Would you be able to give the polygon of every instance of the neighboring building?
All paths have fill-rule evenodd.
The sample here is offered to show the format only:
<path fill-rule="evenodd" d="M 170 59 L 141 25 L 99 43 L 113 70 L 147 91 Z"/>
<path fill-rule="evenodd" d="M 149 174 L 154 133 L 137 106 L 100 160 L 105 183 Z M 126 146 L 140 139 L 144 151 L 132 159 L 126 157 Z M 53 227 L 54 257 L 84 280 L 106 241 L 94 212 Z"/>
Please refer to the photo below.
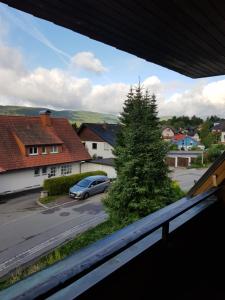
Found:
<path fill-rule="evenodd" d="M 116 141 L 116 136 L 119 129 L 119 125 L 117 124 L 110 124 L 104 123 L 100 124 L 92 123 L 83 123 L 78 130 L 78 134 L 82 142 L 85 146 L 92 158 L 110 158 L 114 157 L 112 151 Z"/>
<path fill-rule="evenodd" d="M 198 146 L 199 144 L 195 139 L 189 136 L 179 133 L 175 135 L 172 141 L 173 143 L 177 145 L 179 149 L 182 149 L 187 150 L 194 146 Z"/>
<path fill-rule="evenodd" d="M 212 129 L 212 133 L 220 135 L 218 137 L 218 141 L 219 140 L 219 138 L 221 143 L 225 143 L 225 121 L 220 121 L 222 122 L 214 123 L 214 125 Z"/>
<path fill-rule="evenodd" d="M 174 167 L 187 167 L 189 166 L 200 156 L 202 160 L 202 164 L 203 162 L 203 151 L 169 151 L 167 154 L 166 158 L 166 162 L 169 166 Z"/>
<path fill-rule="evenodd" d="M 39 117 L 17 116 L 0 116 L 0 194 L 10 193 L 28 189 L 36 188 L 42 186 L 44 179 L 51 177 L 55 177 L 80 172 L 80 162 L 85 161 L 90 159 L 89 154 L 83 146 L 79 138 L 66 118 L 50 118 L 50 111 L 42 111 Z"/>
<path fill-rule="evenodd" d="M 175 130 L 171 127 L 163 127 L 162 130 L 162 138 L 165 140 L 169 140 L 173 139 L 173 138 L 175 134 Z"/>
<path fill-rule="evenodd" d="M 191 137 L 198 142 L 200 142 L 200 137 L 198 133 L 195 129 L 191 128 L 186 132 L 188 132 L 187 135 Z"/>
<path fill-rule="evenodd" d="M 200 142 L 200 137 L 198 133 L 196 131 L 195 134 L 191 137 L 198 142 Z"/>
<path fill-rule="evenodd" d="M 225 131 L 225 121 L 222 121 L 214 123 L 214 124 L 212 128 L 212 132 L 216 133 L 220 133 L 224 131 Z"/>
<path fill-rule="evenodd" d="M 92 160 L 88 162 L 83 163 L 81 168 L 82 172 L 87 172 L 94 171 L 98 170 L 105 171 L 110 179 L 113 179 L 117 177 L 117 174 L 114 165 L 114 158 L 104 158 L 102 159 L 98 159 Z"/>

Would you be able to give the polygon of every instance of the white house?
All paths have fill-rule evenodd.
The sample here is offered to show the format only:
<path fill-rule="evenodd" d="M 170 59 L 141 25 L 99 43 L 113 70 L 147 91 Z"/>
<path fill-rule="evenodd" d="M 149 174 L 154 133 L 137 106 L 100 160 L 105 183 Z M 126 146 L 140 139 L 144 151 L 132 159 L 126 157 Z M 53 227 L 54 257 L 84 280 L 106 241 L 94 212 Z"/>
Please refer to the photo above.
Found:
<path fill-rule="evenodd" d="M 42 111 L 38 117 L 18 116 L 0 116 L 0 195 L 41 187 L 45 178 L 67 175 L 81 172 L 81 162 L 90 160 L 90 156 L 82 144 L 77 134 L 69 123 L 67 119 L 63 118 L 50 118 L 50 111 Z"/>
<path fill-rule="evenodd" d="M 116 137 L 119 127 L 119 125 L 115 124 L 109 124 L 105 123 L 101 124 L 91 123 L 83 123 L 80 127 L 78 131 L 78 134 L 82 142 L 85 146 L 89 153 L 92 158 L 110 158 L 114 157 L 113 153 L 112 152 L 116 141 Z"/>
<path fill-rule="evenodd" d="M 223 119 L 223 121 L 216 123 L 214 123 L 214 125 L 212 129 L 212 131 L 215 135 L 216 134 L 220 135 L 220 142 L 224 144 L 225 142 L 225 122 Z"/>
<path fill-rule="evenodd" d="M 173 128 L 171 127 L 164 127 L 162 130 L 162 137 L 164 140 L 168 140 L 168 141 L 172 139 L 173 139 L 173 138 L 175 134 L 175 132 Z"/>

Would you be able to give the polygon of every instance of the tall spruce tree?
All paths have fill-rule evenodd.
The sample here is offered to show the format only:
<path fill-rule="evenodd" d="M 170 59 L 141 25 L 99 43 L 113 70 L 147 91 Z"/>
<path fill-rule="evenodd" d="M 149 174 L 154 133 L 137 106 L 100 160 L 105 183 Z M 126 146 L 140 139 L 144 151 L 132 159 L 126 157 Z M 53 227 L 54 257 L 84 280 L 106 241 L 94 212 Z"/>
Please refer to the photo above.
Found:
<path fill-rule="evenodd" d="M 139 84 L 134 90 L 131 88 L 125 101 L 123 111 L 120 118 L 121 129 L 118 135 L 117 142 L 114 152 L 115 156 L 115 166 L 117 173 L 117 178 L 113 184 L 104 202 L 106 208 L 113 219 L 124 222 L 134 220 L 150 213 L 173 201 L 175 196 L 171 181 L 168 175 L 169 170 L 165 162 L 165 157 L 168 150 L 168 146 L 161 138 L 161 134 L 157 112 L 156 95 L 150 95 L 148 91 L 144 92 Z"/>

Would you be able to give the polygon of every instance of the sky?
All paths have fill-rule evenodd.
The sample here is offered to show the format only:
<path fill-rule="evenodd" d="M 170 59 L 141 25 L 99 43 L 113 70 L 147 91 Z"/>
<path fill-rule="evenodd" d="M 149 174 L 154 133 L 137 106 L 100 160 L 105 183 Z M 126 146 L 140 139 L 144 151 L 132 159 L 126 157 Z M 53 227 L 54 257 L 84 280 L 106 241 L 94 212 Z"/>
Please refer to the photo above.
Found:
<path fill-rule="evenodd" d="M 40 107 L 46 107 L 59 110 L 66 109 L 92 111 L 117 114 L 122 111 L 123 104 L 130 87 L 136 85 L 139 79 L 143 87 L 156 94 L 158 102 L 158 110 L 160 116 L 186 115 L 190 116 L 194 115 L 203 117 L 216 114 L 225 118 L 225 76 L 220 76 L 201 79 L 192 79 L 175 72 L 146 61 L 135 56 L 91 39 L 67 29 L 9 7 L 0 3 L 0 105 L 18 105 Z"/>

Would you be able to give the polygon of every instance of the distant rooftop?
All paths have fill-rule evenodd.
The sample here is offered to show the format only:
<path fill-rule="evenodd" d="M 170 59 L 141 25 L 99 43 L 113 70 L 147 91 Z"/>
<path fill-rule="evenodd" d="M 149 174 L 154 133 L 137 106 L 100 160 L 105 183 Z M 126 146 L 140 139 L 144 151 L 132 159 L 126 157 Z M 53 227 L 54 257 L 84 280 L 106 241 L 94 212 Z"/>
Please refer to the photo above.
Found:
<path fill-rule="evenodd" d="M 88 128 L 92 131 L 99 137 L 104 141 L 108 143 L 113 146 L 115 145 L 116 141 L 116 137 L 119 129 L 119 125 L 118 124 L 98 123 L 82 123 L 78 131 L 79 136 L 80 134 L 84 128 Z"/>
<path fill-rule="evenodd" d="M 101 159 L 95 159 L 90 161 L 90 163 L 94 163 L 99 164 L 110 166 L 114 166 L 114 158 L 103 158 Z"/>

